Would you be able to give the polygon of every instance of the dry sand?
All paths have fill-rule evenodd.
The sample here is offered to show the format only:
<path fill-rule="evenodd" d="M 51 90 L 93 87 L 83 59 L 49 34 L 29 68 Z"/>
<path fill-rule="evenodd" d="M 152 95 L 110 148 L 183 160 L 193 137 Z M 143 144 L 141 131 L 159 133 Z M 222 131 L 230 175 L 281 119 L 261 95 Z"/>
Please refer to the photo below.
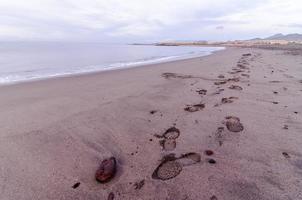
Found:
<path fill-rule="evenodd" d="M 289 54 L 282 51 L 244 48 L 230 48 L 205 57 L 154 65 L 137 68 L 46 80 L 0 87 L 0 200 L 65 199 L 108 199 L 108 194 L 115 199 L 190 200 L 302 200 L 302 56 Z M 118 162 L 118 173 L 112 181 L 106 184 L 100 184 L 95 181 L 94 174 L 102 160 L 114 155 Z M 169 160 L 156 174 L 170 179 L 161 181 L 152 175 L 164 156 L 173 153 L 177 157 L 190 152 L 195 152 L 176 160 Z M 169 128 L 175 126 L 181 134 L 170 133 L 169 139 L 159 138 Z M 241 56 L 248 53 L 252 55 Z"/>

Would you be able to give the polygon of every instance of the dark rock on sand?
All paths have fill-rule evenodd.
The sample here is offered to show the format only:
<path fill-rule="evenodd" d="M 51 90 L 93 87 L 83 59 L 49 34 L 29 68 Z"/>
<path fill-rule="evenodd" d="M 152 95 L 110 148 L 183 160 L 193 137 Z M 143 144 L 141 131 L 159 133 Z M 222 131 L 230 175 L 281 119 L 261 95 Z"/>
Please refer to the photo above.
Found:
<path fill-rule="evenodd" d="M 208 159 L 208 163 L 212 164 L 216 164 L 216 161 L 213 159 Z"/>
<path fill-rule="evenodd" d="M 80 186 L 80 182 L 75 183 L 72 187 L 74 189 L 75 189 Z"/>
<path fill-rule="evenodd" d="M 215 153 L 211 150 L 205 150 L 205 154 L 208 156 L 210 156 L 214 154 Z"/>
<path fill-rule="evenodd" d="M 288 130 L 286 129 L 288 129 L 288 125 L 284 125 L 283 128 L 284 129 Z"/>
<path fill-rule="evenodd" d="M 111 180 L 114 176 L 116 172 L 117 165 L 116 160 L 114 157 L 110 157 L 110 158 L 103 160 L 100 165 L 98 169 L 95 174 L 95 177 L 97 181 L 101 183 L 105 183 Z"/>
<path fill-rule="evenodd" d="M 151 109 L 150 114 L 154 114 L 158 111 L 156 110 L 152 110 Z"/>
<path fill-rule="evenodd" d="M 289 154 L 287 152 L 283 152 L 282 155 L 286 158 L 290 158 Z"/>

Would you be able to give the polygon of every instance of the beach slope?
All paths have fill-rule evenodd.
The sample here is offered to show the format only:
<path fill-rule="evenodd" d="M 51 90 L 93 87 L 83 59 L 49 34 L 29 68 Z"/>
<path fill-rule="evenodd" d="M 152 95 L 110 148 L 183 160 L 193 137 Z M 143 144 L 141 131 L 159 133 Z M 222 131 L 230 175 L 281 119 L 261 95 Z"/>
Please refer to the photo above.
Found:
<path fill-rule="evenodd" d="M 302 104 L 302 55 L 290 55 L 287 51 L 242 48 L 229 48 L 209 56 L 122 70 L 110 71 L 85 75 L 51 79 L 0 87 L 0 200 L 17 199 L 21 200 L 44 199 L 107 199 L 119 199 L 194 200 L 198 199 L 221 200 L 287 200 L 302 199 Z M 101 161 L 112 156 L 116 157 L 118 166 L 116 175 L 109 183 L 101 184 L 95 180 L 95 173 Z"/>

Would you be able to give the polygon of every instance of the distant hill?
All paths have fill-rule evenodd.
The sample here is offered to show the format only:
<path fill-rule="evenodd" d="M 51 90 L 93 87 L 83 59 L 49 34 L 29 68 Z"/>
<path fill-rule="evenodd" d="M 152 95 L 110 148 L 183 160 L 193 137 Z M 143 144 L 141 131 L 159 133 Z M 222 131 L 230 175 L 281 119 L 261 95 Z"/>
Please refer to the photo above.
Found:
<path fill-rule="evenodd" d="M 302 34 L 294 33 L 296 34 L 290 34 L 286 35 L 279 33 L 280 34 L 276 34 L 272 36 L 271 36 L 263 39 L 266 40 L 279 40 L 294 41 L 302 41 Z"/>

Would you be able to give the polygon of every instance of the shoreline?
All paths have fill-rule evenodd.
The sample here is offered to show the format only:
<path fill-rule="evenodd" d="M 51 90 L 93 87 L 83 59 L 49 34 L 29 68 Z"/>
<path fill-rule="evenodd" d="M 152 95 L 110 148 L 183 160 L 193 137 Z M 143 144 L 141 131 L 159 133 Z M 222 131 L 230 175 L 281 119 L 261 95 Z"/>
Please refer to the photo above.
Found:
<path fill-rule="evenodd" d="M 48 79 L 52 79 L 68 77 L 73 76 L 78 76 L 96 73 L 100 73 L 110 71 L 120 70 L 146 66 L 150 65 L 154 65 L 164 63 L 175 62 L 183 60 L 192 59 L 201 57 L 208 56 L 216 52 L 221 51 L 226 49 L 226 47 L 216 47 L 222 49 L 214 50 L 210 52 L 209 53 L 208 51 L 206 55 L 195 55 L 193 56 L 189 54 L 182 55 L 168 56 L 163 57 L 149 60 L 141 61 L 135 61 L 131 62 L 123 63 L 123 66 L 119 66 L 118 67 L 119 63 L 114 63 L 110 64 L 102 69 L 96 69 L 84 71 L 80 71 L 68 72 L 56 75 L 48 75 L 41 77 L 37 77 L 31 78 L 24 80 L 22 80 L 7 82 L 0 83 L 0 87 L 2 86 L 20 84 L 28 82 L 32 82 L 41 81 Z"/>
<path fill-rule="evenodd" d="M 227 48 L 207 56 L 138 67 L 47 79 L 10 85 L 0 86 L 0 139 L 0 182 L 1 198 L 6 199 L 106 199 L 112 192 L 117 200 L 147 199 L 166 200 L 201 199 L 264 200 L 301 199 L 302 149 L 301 145 L 302 95 L 302 55 L 293 55 L 280 51 L 249 48 Z M 98 184 L 94 177 L 101 161 L 112 156 L 116 158 L 118 167 L 116 176 L 106 184 Z M 162 136 L 173 127 L 178 130 L 178 134 L 170 140 Z M 170 156 L 171 167 L 162 162 Z"/>

